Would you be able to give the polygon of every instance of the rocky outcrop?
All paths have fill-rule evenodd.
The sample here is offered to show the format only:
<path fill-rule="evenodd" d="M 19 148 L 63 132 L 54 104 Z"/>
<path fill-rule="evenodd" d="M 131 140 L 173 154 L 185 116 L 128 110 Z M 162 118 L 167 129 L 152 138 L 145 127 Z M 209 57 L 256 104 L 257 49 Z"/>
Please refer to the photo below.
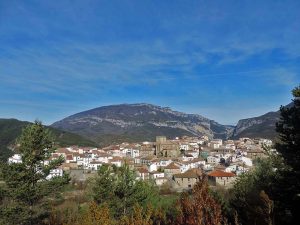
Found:
<path fill-rule="evenodd" d="M 245 119 L 239 120 L 233 132 L 233 136 L 231 136 L 235 139 L 240 137 L 259 138 L 257 137 L 264 138 L 269 138 L 273 139 L 276 137 L 276 133 L 275 129 L 276 123 L 279 119 L 280 115 L 279 111 L 275 112 L 270 112 L 258 117 L 256 117 Z"/>

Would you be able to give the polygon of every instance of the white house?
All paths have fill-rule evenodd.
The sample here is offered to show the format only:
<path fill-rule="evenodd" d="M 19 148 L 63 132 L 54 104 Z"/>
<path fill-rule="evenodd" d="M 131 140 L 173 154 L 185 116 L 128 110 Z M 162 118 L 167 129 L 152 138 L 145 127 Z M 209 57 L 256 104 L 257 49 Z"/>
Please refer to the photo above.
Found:
<path fill-rule="evenodd" d="M 208 156 L 207 159 L 207 163 L 214 164 L 216 164 L 220 162 L 220 159 L 218 157 L 212 156 Z"/>
<path fill-rule="evenodd" d="M 183 173 L 187 171 L 192 168 L 192 167 L 190 162 L 180 162 L 178 163 L 177 163 L 180 168 L 180 173 Z"/>
<path fill-rule="evenodd" d="M 150 173 L 150 177 L 153 179 L 159 178 L 163 178 L 165 176 L 164 172 L 162 172 L 154 171 Z"/>
<path fill-rule="evenodd" d="M 92 162 L 93 161 L 90 155 L 86 154 L 84 158 L 83 159 L 83 165 L 84 169 L 89 169 L 89 165 L 91 161 Z"/>
<path fill-rule="evenodd" d="M 209 164 L 205 164 L 203 167 L 203 170 L 208 171 L 212 170 L 213 168 L 213 166 Z"/>
<path fill-rule="evenodd" d="M 149 171 L 147 169 L 143 168 L 138 168 L 137 171 L 137 179 L 144 180 L 148 180 L 149 178 Z"/>
<path fill-rule="evenodd" d="M 48 180 L 56 176 L 62 176 L 63 174 L 63 170 L 61 168 L 58 168 L 50 170 L 50 174 L 45 178 L 48 179 Z M 20 154 L 14 154 L 13 156 L 8 159 L 8 163 L 22 163 L 22 155 Z M 47 160 L 48 162 L 49 164 L 49 160 Z"/>
<path fill-rule="evenodd" d="M 236 165 L 232 165 L 228 166 L 225 170 L 225 172 L 236 172 L 238 168 L 238 166 Z"/>
<path fill-rule="evenodd" d="M 116 156 L 117 157 L 113 157 L 108 161 L 113 165 L 114 165 L 118 167 L 121 167 L 122 165 L 122 160 L 124 160 L 120 157 Z"/>
<path fill-rule="evenodd" d="M 88 169 L 93 170 L 97 170 L 102 166 L 103 162 L 95 161 L 93 161 L 88 164 Z"/>
<path fill-rule="evenodd" d="M 195 158 L 195 159 L 191 161 L 194 163 L 195 167 L 193 168 L 200 168 L 200 167 L 205 165 L 206 163 L 206 161 L 204 159 L 200 158 Z"/>
<path fill-rule="evenodd" d="M 159 163 L 158 166 L 163 167 L 168 166 L 171 162 L 172 164 L 172 159 L 166 158 L 160 158 L 158 162 Z"/>
<path fill-rule="evenodd" d="M 247 166 L 251 166 L 249 167 L 253 166 L 252 160 L 249 158 L 245 157 L 241 157 L 241 161 Z"/>
<path fill-rule="evenodd" d="M 259 141 L 259 145 L 266 145 L 267 147 L 271 147 L 273 143 L 272 140 L 266 139 L 260 139 Z"/>
<path fill-rule="evenodd" d="M 141 162 L 141 156 L 137 157 L 134 158 L 134 163 L 136 164 L 140 164 Z"/>
<path fill-rule="evenodd" d="M 210 147 L 214 149 L 219 148 L 221 145 L 222 147 L 222 139 L 215 139 L 211 141 L 210 140 L 209 147 Z"/>
<path fill-rule="evenodd" d="M 189 142 L 189 146 L 190 145 L 188 150 L 194 149 L 195 148 L 199 148 L 199 146 L 198 141 L 193 141 L 195 142 Z"/>
<path fill-rule="evenodd" d="M 183 155 L 182 157 L 182 161 L 191 161 L 195 158 L 191 155 Z"/>
<path fill-rule="evenodd" d="M 97 161 L 104 162 L 102 163 L 107 163 L 110 161 L 108 160 L 114 158 L 110 155 L 106 153 L 99 152 L 97 156 Z"/>
<path fill-rule="evenodd" d="M 130 157 L 133 158 L 139 157 L 140 153 L 140 150 L 138 149 L 128 148 L 123 149 L 125 150 L 125 155 Z"/>
<path fill-rule="evenodd" d="M 180 149 L 185 150 L 185 151 L 189 150 L 189 144 L 184 142 L 182 143 L 180 143 Z"/>
<path fill-rule="evenodd" d="M 168 179 L 164 177 L 157 177 L 155 180 L 156 185 L 158 186 L 162 186 L 163 184 L 168 182 Z"/>
<path fill-rule="evenodd" d="M 187 155 L 190 155 L 194 157 L 194 158 L 198 158 L 199 156 L 199 151 L 191 150 L 189 150 L 185 152 Z"/>
<path fill-rule="evenodd" d="M 157 162 L 152 162 L 147 165 L 148 169 L 150 172 L 157 171 L 159 167 L 159 163 Z"/>
<path fill-rule="evenodd" d="M 48 180 L 52 179 L 54 177 L 61 176 L 59 177 L 63 176 L 63 170 L 61 168 L 58 168 L 51 170 L 50 173 L 46 178 Z"/>
<path fill-rule="evenodd" d="M 233 144 L 226 144 L 225 147 L 227 149 L 235 150 L 236 148 L 237 147 Z"/>
<path fill-rule="evenodd" d="M 19 154 L 14 154 L 13 156 L 8 158 L 8 162 L 9 164 L 12 163 L 22 163 L 22 156 Z"/>

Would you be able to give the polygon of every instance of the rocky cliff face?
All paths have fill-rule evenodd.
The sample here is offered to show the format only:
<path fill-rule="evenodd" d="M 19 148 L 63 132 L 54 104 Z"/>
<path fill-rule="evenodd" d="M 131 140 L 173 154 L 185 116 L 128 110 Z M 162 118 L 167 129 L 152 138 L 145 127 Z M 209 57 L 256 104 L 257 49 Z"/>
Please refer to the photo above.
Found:
<path fill-rule="evenodd" d="M 245 119 L 239 120 L 233 132 L 233 134 L 231 138 L 236 139 L 240 137 L 259 138 L 267 138 L 272 139 L 276 138 L 277 135 L 276 130 L 276 123 L 279 121 L 280 117 L 280 111 L 275 111 L 277 112 L 269 112 L 261 116 Z M 288 108 L 293 106 L 293 102 L 285 106 L 283 106 Z"/>
<path fill-rule="evenodd" d="M 197 114 L 190 114 L 174 111 L 168 107 L 164 107 L 148 104 L 140 103 L 142 104 L 126 104 L 107 106 L 101 107 L 78 113 L 55 123 L 51 126 L 64 130 L 79 134 L 99 143 L 110 143 L 126 141 L 137 141 L 154 140 L 155 136 L 161 135 L 165 135 L 171 138 L 178 136 L 188 135 L 192 136 L 206 135 L 211 138 L 236 139 L 240 137 L 261 138 L 267 138 L 274 139 L 276 136 L 275 126 L 280 116 L 280 112 L 270 112 L 261 116 L 239 120 L 236 126 L 232 126 L 222 125 L 214 121 Z M 289 107 L 293 104 L 290 104 L 284 107 Z"/>
<path fill-rule="evenodd" d="M 271 139 L 275 138 L 276 134 L 275 127 L 276 123 L 279 119 L 280 115 L 279 111 L 275 112 L 270 112 L 258 117 L 251 118 L 239 120 L 233 132 L 233 138 L 245 137 L 254 138 L 260 137 L 265 138 L 271 138 Z"/>
<path fill-rule="evenodd" d="M 176 136 L 189 135 L 205 135 L 216 138 L 227 138 L 231 136 L 234 128 L 233 126 L 228 126 L 219 124 L 216 122 L 200 115 L 190 114 L 174 111 L 167 107 L 162 107 L 154 105 L 141 103 L 143 104 L 127 104 L 107 106 L 97 108 L 79 113 L 66 118 L 53 124 L 52 126 L 58 128 L 76 133 L 97 141 L 101 141 L 103 136 L 112 135 L 116 135 L 120 138 L 125 137 L 126 141 L 130 136 L 137 140 L 152 140 L 157 135 L 166 135 L 171 138 Z"/>

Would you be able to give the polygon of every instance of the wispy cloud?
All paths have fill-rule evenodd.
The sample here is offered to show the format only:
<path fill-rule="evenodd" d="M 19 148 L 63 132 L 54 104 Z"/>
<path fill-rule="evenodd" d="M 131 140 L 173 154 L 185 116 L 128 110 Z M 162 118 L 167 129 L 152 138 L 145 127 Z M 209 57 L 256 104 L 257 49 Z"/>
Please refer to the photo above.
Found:
<path fill-rule="evenodd" d="M 114 101 L 148 101 L 177 105 L 194 102 L 203 103 L 203 107 L 208 107 L 209 101 L 225 106 L 219 99 L 225 97 L 234 105 L 248 91 L 263 92 L 251 100 L 256 101 L 266 93 L 262 90 L 267 89 L 276 96 L 276 89 L 289 89 L 300 82 L 299 68 L 300 48 L 300 22 L 298 13 L 300 6 L 299 1 L 280 2 L 268 1 L 263 3 L 259 1 L 244 2 L 228 1 L 196 1 L 184 2 L 122 1 L 117 4 L 113 1 L 51 1 L 45 2 L 33 1 L 23 2 L 11 0 L 5 3 L 0 2 L 0 101 L 4 104 L 27 105 L 38 108 L 40 103 L 47 102 L 49 112 L 52 106 L 57 109 L 64 104 L 73 109 L 87 102 L 100 103 Z"/>
<path fill-rule="evenodd" d="M 8 54 L 0 55 L 0 64 L 2 84 L 8 85 L 12 87 L 25 87 L 37 92 L 59 92 L 60 95 L 71 93 L 75 90 L 80 93 L 94 90 L 98 88 L 104 88 L 108 85 L 126 86 L 131 85 L 154 85 L 158 82 L 169 82 L 173 80 L 188 79 L 198 80 L 217 77 L 244 76 L 265 77 L 283 85 L 293 85 L 297 80 L 298 74 L 288 68 L 275 66 L 262 69 L 245 69 L 236 71 L 222 72 L 204 72 L 197 70 L 196 66 L 201 66 L 212 63 L 209 59 L 208 55 L 197 53 L 193 54 L 184 52 L 180 53 L 180 49 L 167 49 L 161 45 L 146 46 L 143 44 L 132 44 L 117 46 L 88 45 L 76 43 L 59 46 L 48 46 L 48 48 L 37 48 L 5 49 Z M 220 62 L 224 64 L 226 60 L 225 55 Z"/>

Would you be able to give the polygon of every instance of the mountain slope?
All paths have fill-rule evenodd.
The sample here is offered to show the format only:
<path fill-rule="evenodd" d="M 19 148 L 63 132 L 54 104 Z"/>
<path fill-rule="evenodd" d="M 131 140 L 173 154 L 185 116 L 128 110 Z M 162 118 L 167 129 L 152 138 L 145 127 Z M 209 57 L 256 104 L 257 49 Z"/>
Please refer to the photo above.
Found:
<path fill-rule="evenodd" d="M 75 114 L 53 124 L 52 125 L 53 127 L 79 134 L 98 142 L 103 142 L 104 138 L 110 137 L 122 140 L 134 139 L 134 141 L 153 140 L 158 135 L 165 135 L 171 138 L 172 137 L 186 135 L 207 135 L 211 137 L 222 138 L 228 138 L 232 133 L 234 127 L 218 124 L 217 122 L 195 114 L 187 114 L 180 112 L 174 111 L 167 107 L 162 107 L 154 105 L 141 103 L 142 104 L 123 104 L 119 105 L 105 106 L 93 109 Z"/>
<path fill-rule="evenodd" d="M 279 120 L 280 115 L 279 111 L 275 112 L 270 112 L 265 114 L 261 116 L 245 119 L 239 120 L 234 130 L 233 134 L 233 138 L 236 139 L 240 137 L 259 138 L 257 137 L 274 139 L 276 136 L 275 126 L 277 121 Z"/>
<path fill-rule="evenodd" d="M 26 126 L 30 124 L 30 123 L 25 121 L 21 121 L 14 119 L 0 119 L 0 159 L 4 160 L 12 154 L 12 152 L 9 148 L 9 145 L 15 144 L 14 143 L 17 137 L 21 135 L 22 129 Z M 50 127 L 48 127 L 51 131 L 55 138 L 56 144 L 57 144 L 62 147 L 73 145 L 86 146 L 97 146 L 97 144 L 92 141 L 75 134 L 69 132 L 63 131 Z"/>
<path fill-rule="evenodd" d="M 280 112 L 279 110 L 275 112 L 269 112 L 261 116 L 245 119 L 239 120 L 233 132 L 232 138 L 236 139 L 241 137 L 258 138 L 258 137 L 263 138 L 275 139 L 277 135 L 276 130 L 276 122 L 278 122 L 280 118 Z M 289 107 L 293 106 L 293 103 L 291 103 L 283 107 Z"/>

